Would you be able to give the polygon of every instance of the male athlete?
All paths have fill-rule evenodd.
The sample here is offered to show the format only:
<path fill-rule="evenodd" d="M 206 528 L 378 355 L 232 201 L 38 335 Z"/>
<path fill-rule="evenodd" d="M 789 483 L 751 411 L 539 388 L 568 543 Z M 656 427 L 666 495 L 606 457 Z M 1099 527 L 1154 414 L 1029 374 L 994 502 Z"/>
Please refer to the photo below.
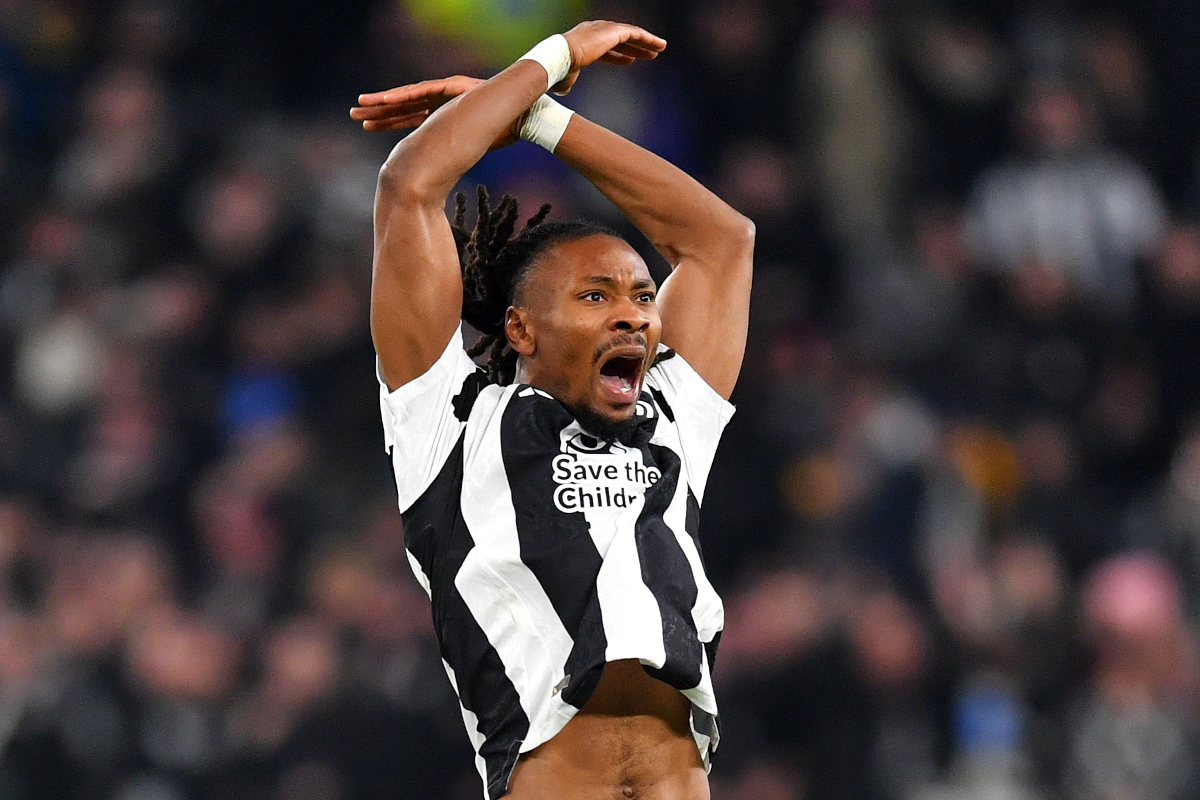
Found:
<path fill-rule="evenodd" d="M 430 597 L 441 653 L 459 697 L 487 797 L 523 800 L 704 800 L 709 797 L 706 769 L 718 736 L 711 670 L 723 621 L 722 605 L 704 574 L 697 535 L 699 509 L 717 441 L 733 410 L 728 400 L 743 360 L 754 240 L 752 224 L 673 165 L 558 105 L 543 93 L 569 91 L 581 69 L 597 61 L 620 64 L 656 57 L 666 41 L 632 25 L 589 21 L 545 41 L 489 81 L 453 77 L 362 96 L 350 115 L 372 131 L 418 128 L 395 147 L 381 170 L 376 198 L 371 326 L 377 355 L 386 443 L 391 451 L 410 562 Z M 489 150 L 519 136 L 543 145 L 592 182 L 645 234 L 673 268 L 659 292 L 638 252 L 608 229 L 588 223 L 546 222 L 546 206 L 518 229 L 516 201 L 506 196 L 494 209 L 481 188 L 475 229 L 466 230 L 462 195 L 452 223 L 443 211 L 450 189 Z M 460 319 L 485 334 L 472 356 L 491 346 L 488 370 L 478 369 L 463 349 Z"/>

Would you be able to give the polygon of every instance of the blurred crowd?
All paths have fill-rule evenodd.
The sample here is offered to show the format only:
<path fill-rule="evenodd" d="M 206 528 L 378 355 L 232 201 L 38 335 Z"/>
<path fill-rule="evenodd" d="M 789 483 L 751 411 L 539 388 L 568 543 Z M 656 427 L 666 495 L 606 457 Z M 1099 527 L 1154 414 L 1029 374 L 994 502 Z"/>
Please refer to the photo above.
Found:
<path fill-rule="evenodd" d="M 711 778 L 714 800 L 1178 800 L 1200 796 L 1200 76 L 1200 8 L 1188 0 L 902 0 L 581 2 L 0 0 L 0 797 L 13 800 L 463 800 L 481 793 L 459 712 L 433 642 L 427 601 L 410 574 L 379 419 L 368 318 L 374 178 L 396 135 L 367 135 L 346 116 L 358 93 L 454 73 L 489 75 L 539 38 L 589 15 L 638 22 L 670 42 L 655 63 L 589 70 L 566 103 L 686 168 L 757 223 L 756 281 L 747 358 L 706 501 L 702 535 L 708 571 L 726 600 L 727 624 L 715 671 L 725 727 Z M 661 278 L 664 266 L 603 198 L 545 153 L 524 142 L 488 156 L 462 183 L 515 193 L 529 211 L 551 200 L 554 218 L 591 217 L 627 231 Z"/>

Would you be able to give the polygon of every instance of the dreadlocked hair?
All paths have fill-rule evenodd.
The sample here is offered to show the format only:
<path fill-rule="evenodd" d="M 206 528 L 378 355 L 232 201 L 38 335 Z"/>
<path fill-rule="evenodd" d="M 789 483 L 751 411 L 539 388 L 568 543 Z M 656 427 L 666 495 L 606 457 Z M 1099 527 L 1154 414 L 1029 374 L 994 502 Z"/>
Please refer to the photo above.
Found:
<path fill-rule="evenodd" d="M 461 191 L 455 197 L 455 213 L 452 226 L 462 271 L 463 289 L 462 319 L 484 335 L 466 352 L 473 358 L 489 350 L 487 368 L 488 380 L 504 386 L 513 383 L 519 354 L 509 346 L 504 329 L 505 316 L 530 266 L 543 251 L 554 244 L 595 235 L 619 235 L 607 227 L 586 221 L 564 222 L 544 222 L 552 207 L 545 203 L 517 232 L 518 202 L 512 195 L 505 194 L 493 209 L 485 186 L 477 187 L 477 219 L 473 229 L 466 228 L 467 197 Z"/>

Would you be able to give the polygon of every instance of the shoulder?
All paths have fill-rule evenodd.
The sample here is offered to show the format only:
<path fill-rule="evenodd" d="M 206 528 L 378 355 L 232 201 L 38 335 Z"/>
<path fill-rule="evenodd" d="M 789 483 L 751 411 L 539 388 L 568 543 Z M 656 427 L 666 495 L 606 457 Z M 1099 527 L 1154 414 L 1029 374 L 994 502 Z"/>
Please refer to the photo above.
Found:
<path fill-rule="evenodd" d="M 657 357 L 646 375 L 646 385 L 656 402 L 698 404 L 722 411 L 724 416 L 732 415 L 733 406 L 704 380 L 685 358 L 667 347 L 660 345 Z"/>
<path fill-rule="evenodd" d="M 486 375 L 464 351 L 461 330 L 456 330 L 438 358 L 424 373 L 392 390 L 387 385 L 377 360 L 376 375 L 380 392 L 380 404 L 388 450 L 399 439 L 421 440 L 449 426 L 466 423 L 478 396 L 491 385 Z"/>

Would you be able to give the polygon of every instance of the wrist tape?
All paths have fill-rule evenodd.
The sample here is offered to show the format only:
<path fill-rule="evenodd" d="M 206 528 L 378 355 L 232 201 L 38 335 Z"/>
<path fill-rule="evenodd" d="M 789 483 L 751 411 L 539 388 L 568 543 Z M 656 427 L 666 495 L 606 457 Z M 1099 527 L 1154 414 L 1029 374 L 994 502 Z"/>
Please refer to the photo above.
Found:
<path fill-rule="evenodd" d="M 518 60 L 533 60 L 544 67 L 548 75 L 547 91 L 566 77 L 572 66 L 572 61 L 568 43 L 563 34 L 555 34 L 538 43 Z"/>
<path fill-rule="evenodd" d="M 520 130 L 520 137 L 536 144 L 551 152 L 554 151 L 566 128 L 569 121 L 575 112 L 543 94 L 531 107 Z"/>

